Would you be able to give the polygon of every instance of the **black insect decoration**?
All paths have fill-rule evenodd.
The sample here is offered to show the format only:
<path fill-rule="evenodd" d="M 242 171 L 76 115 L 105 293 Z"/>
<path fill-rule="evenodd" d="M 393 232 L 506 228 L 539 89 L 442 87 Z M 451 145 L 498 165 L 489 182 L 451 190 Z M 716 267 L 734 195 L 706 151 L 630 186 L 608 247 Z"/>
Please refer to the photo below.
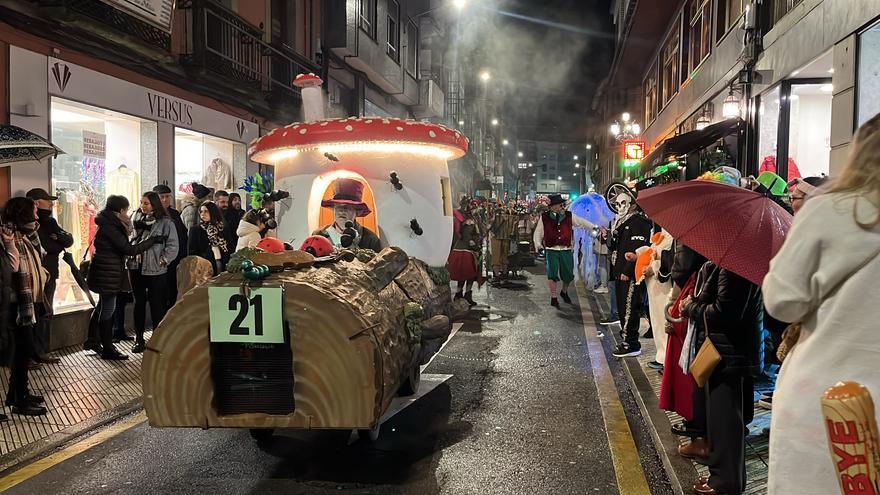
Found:
<path fill-rule="evenodd" d="M 415 235 L 420 236 L 424 234 L 423 230 L 419 224 L 417 220 L 418 219 L 413 218 L 410 222 L 410 227 Z"/>
<path fill-rule="evenodd" d="M 390 182 L 393 186 L 395 190 L 399 191 L 403 189 L 403 185 L 400 180 L 396 171 L 392 171 L 391 173 L 390 171 Z"/>

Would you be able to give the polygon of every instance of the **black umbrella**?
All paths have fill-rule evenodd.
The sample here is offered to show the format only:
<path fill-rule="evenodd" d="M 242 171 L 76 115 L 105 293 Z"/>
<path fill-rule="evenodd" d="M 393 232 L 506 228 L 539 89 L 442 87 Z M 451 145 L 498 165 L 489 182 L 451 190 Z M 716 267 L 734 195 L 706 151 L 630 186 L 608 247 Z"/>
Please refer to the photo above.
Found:
<path fill-rule="evenodd" d="M 90 302 L 94 306 L 96 305 L 92 295 L 88 288 L 87 281 L 76 264 L 71 253 L 65 251 L 62 258 L 69 266 L 72 275 L 79 286 L 83 291 Z"/>
<path fill-rule="evenodd" d="M 65 152 L 60 149 L 45 139 L 15 125 L 0 125 L 0 165 L 17 162 L 34 160 L 38 161 L 50 156 L 54 157 Z"/>

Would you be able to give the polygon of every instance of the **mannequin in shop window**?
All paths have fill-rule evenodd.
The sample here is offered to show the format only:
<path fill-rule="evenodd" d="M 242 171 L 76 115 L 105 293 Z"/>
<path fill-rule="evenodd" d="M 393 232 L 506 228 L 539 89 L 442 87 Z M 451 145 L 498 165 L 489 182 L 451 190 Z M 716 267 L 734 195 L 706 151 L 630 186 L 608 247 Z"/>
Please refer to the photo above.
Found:
<path fill-rule="evenodd" d="M 126 164 L 126 160 L 124 158 L 120 165 L 114 169 L 109 169 L 106 175 L 107 176 L 106 189 L 109 194 L 121 195 L 127 198 L 139 198 L 141 195 L 141 188 L 140 177 L 138 173 Z"/>
<path fill-rule="evenodd" d="M 219 157 L 215 157 L 205 171 L 203 179 L 204 185 L 210 189 L 217 190 L 227 190 L 232 189 L 232 174 L 229 165 Z"/>

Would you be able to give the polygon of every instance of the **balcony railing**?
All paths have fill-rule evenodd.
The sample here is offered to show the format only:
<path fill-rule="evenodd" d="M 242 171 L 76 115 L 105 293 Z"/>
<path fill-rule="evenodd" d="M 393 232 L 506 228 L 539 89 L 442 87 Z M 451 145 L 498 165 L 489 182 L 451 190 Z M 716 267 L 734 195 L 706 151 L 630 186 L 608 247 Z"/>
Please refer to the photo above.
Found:
<path fill-rule="evenodd" d="M 231 79 L 242 85 L 262 91 L 267 99 L 278 102 L 291 103 L 300 99 L 299 89 L 292 86 L 291 82 L 297 74 L 315 72 L 318 68 L 306 60 L 297 58 L 296 54 L 278 49 L 262 39 L 262 31 L 246 22 L 236 14 L 209 0 L 184 0 L 178 4 L 179 13 L 185 17 L 186 45 L 181 57 L 182 63 L 201 67 Z"/>
<path fill-rule="evenodd" d="M 171 36 L 166 32 L 152 25 L 98 0 L 40 0 L 37 4 L 41 6 L 52 7 L 62 7 L 93 19 L 100 25 L 105 25 L 132 36 L 136 37 L 145 42 L 166 51 L 170 49 L 171 43 Z"/>

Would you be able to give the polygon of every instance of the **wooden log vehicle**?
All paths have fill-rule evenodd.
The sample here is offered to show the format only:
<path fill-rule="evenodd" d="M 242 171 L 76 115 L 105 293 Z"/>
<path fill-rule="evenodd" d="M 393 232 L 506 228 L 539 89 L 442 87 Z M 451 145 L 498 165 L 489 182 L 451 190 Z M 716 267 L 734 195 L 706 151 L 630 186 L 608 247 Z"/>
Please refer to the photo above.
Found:
<path fill-rule="evenodd" d="M 449 335 L 451 328 L 448 316 L 450 293 L 447 281 L 422 262 L 393 247 L 379 252 L 344 252 L 331 261 L 317 262 L 307 253 L 259 253 L 258 260 L 269 265 L 271 273 L 262 280 L 250 281 L 239 273 L 225 273 L 193 288 L 179 299 L 149 340 L 142 367 L 144 403 L 151 427 L 230 427 L 260 429 L 288 428 L 374 430 L 395 396 L 415 393 L 419 383 L 420 365 L 427 362 Z"/>

